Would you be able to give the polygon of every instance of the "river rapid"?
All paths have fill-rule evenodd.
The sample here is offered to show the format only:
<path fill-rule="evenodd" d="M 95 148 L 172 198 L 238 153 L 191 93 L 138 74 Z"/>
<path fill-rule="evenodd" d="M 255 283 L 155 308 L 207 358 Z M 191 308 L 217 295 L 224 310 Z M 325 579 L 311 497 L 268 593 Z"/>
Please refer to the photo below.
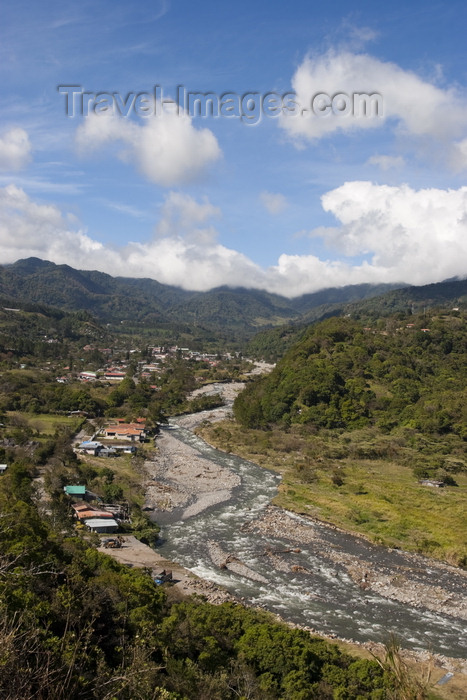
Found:
<path fill-rule="evenodd" d="M 281 616 L 284 620 L 328 635 L 359 642 L 385 642 L 394 633 L 402 647 L 457 658 L 466 658 L 466 623 L 462 611 L 465 607 L 466 572 L 420 556 L 384 548 L 320 522 L 270 506 L 276 492 L 280 476 L 252 463 L 211 447 L 187 428 L 175 425 L 170 433 L 178 442 L 210 462 L 227 469 L 238 477 L 227 499 L 192 515 L 185 507 L 155 513 L 154 517 L 162 527 L 159 551 L 163 556 L 182 565 L 200 577 L 223 587 L 248 604 L 266 609 Z"/>

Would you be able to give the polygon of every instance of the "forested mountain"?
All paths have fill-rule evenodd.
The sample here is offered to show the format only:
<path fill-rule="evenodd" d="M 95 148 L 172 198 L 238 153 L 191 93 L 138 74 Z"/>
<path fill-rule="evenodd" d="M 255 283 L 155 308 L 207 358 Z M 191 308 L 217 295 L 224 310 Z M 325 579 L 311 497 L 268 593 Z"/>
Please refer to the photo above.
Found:
<path fill-rule="evenodd" d="M 350 318 L 332 318 L 308 328 L 301 339 L 289 349 L 271 374 L 253 383 L 238 397 L 234 407 L 237 420 L 250 427 L 266 427 L 272 424 L 311 423 L 317 427 L 332 428 L 351 428 L 375 424 L 387 430 L 402 423 L 429 433 L 454 433 L 463 436 L 466 424 L 467 338 L 465 313 L 447 311 L 433 314 L 395 315 L 383 318 L 371 327 Z"/>
<path fill-rule="evenodd" d="M 349 313 L 356 318 L 377 319 L 397 312 L 406 313 L 428 312 L 435 307 L 465 307 L 467 303 L 467 279 L 457 280 L 459 279 L 420 286 L 412 286 L 387 292 L 375 298 L 363 300 L 357 303 L 344 306 L 344 313 Z"/>
<path fill-rule="evenodd" d="M 13 298 L 57 307 L 67 311 L 87 310 L 100 319 L 108 321 L 114 319 L 131 318 L 135 313 L 138 318 L 149 313 L 156 319 L 163 321 L 164 292 L 171 289 L 171 295 L 174 299 L 178 292 L 183 293 L 175 288 L 167 288 L 152 280 L 143 280 L 141 285 L 133 286 L 130 281 L 123 281 L 103 273 L 91 271 L 81 272 L 67 265 L 57 265 L 34 257 L 0 268 L 0 293 Z"/>
<path fill-rule="evenodd" d="M 0 297 L 0 358 L 4 358 L 10 354 L 19 357 L 28 355 L 40 359 L 62 357 L 67 356 L 67 349 L 72 346 L 81 347 L 86 343 L 97 341 L 104 346 L 111 341 L 111 336 L 107 329 L 97 322 L 92 315 L 85 311 L 66 312 L 52 307 Z"/>
<path fill-rule="evenodd" d="M 306 332 L 309 324 L 334 316 L 344 316 L 359 320 L 365 325 L 377 322 L 381 318 L 397 313 L 404 315 L 420 313 L 429 313 L 437 307 L 456 308 L 465 309 L 467 305 L 467 280 L 452 280 L 450 281 L 416 287 L 412 286 L 384 292 L 384 287 L 372 287 L 372 291 L 380 290 L 378 294 L 363 296 L 365 285 L 359 285 L 358 289 L 362 294 L 358 301 L 354 298 L 350 303 L 321 303 L 304 314 L 297 320 L 281 327 L 260 331 L 248 343 L 246 352 L 255 357 L 261 357 L 268 361 L 277 361 L 292 345 L 300 340 Z M 330 300 L 336 300 L 338 290 L 327 290 Z M 316 301 L 322 300 L 325 292 L 318 292 L 314 297 Z M 357 288 L 347 286 L 347 295 L 355 293 Z"/>
<path fill-rule="evenodd" d="M 124 323 L 179 330 L 182 324 L 195 335 L 202 334 L 202 329 L 241 339 L 250 337 L 261 328 L 281 325 L 291 320 L 298 320 L 313 309 L 326 303 L 326 309 L 318 312 L 318 317 L 336 305 L 380 294 L 391 286 L 358 285 L 321 291 L 292 299 L 254 289 L 220 287 L 206 292 L 192 292 L 162 284 L 154 280 L 115 277 L 96 271 L 78 271 L 67 265 L 60 265 L 30 257 L 0 268 L 0 294 L 19 300 L 52 305 L 67 311 L 86 310 L 103 322 Z"/>

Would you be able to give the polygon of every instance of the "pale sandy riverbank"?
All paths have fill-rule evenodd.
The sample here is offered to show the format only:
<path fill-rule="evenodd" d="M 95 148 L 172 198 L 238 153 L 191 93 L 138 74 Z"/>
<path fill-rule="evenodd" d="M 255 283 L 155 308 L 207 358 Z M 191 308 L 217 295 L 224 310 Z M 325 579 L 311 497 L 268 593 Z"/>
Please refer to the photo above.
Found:
<path fill-rule="evenodd" d="M 200 594 L 213 604 L 218 604 L 229 600 L 238 601 L 234 596 L 207 581 L 201 579 L 180 565 L 164 558 L 158 552 L 131 535 L 124 535 L 122 539 L 122 547 L 117 549 L 107 549 L 102 546 L 97 549 L 109 555 L 122 564 L 129 566 L 147 569 L 153 577 L 165 570 L 172 570 L 173 582 L 172 586 L 182 595 Z M 103 541 L 109 536 L 104 536 Z"/>
<path fill-rule="evenodd" d="M 193 448 L 177 440 L 170 431 L 164 430 L 157 439 L 157 449 L 152 460 L 145 461 L 145 469 L 148 476 L 144 484 L 146 496 L 146 507 L 156 510 L 160 513 L 180 508 L 180 518 L 184 519 L 197 514 L 208 507 L 230 499 L 233 489 L 240 484 L 239 476 L 203 457 Z"/>
<path fill-rule="evenodd" d="M 157 453 L 152 461 L 145 464 L 149 476 L 146 482 L 147 503 L 163 510 L 179 509 L 182 518 L 197 513 L 213 504 L 229 499 L 231 491 L 237 484 L 238 477 L 223 467 L 203 458 L 197 451 L 176 439 L 176 431 L 164 431 L 157 443 Z M 410 605 L 424 605 L 430 598 L 432 609 L 455 615 L 459 610 L 459 600 L 454 599 L 442 590 L 425 590 L 423 586 L 410 587 L 410 571 L 398 571 L 396 580 L 388 571 L 378 571 L 368 562 L 362 562 L 352 557 L 345 557 L 345 562 L 340 554 L 330 552 L 330 559 L 344 565 L 356 583 L 373 589 L 381 595 L 402 600 L 407 594 L 406 602 Z M 157 552 L 126 536 L 123 548 L 119 550 L 103 550 L 123 563 L 146 567 L 155 573 L 167 568 L 171 569 L 176 580 L 175 589 L 182 595 L 194 593 L 203 595 L 209 602 L 218 603 L 228 600 L 243 602 L 209 582 L 201 580 L 182 567 L 161 557 Z M 280 509 L 270 508 L 265 511 L 263 518 L 250 523 L 249 527 L 275 535 L 288 536 L 294 546 L 299 545 L 303 537 L 308 538 L 302 526 L 296 531 L 297 523 L 290 520 L 290 516 Z M 227 409 L 223 408 L 199 414 L 181 417 L 173 420 L 178 424 L 191 429 L 204 420 L 214 421 L 225 417 Z M 436 666 L 433 676 L 435 680 L 443 675 L 443 670 L 449 670 L 461 675 L 466 673 L 465 662 L 441 657 L 433 657 Z M 278 567 L 289 564 L 270 553 L 269 563 Z M 366 647 L 374 651 L 382 651 L 379 644 L 352 645 L 353 648 Z M 407 652 L 407 658 L 422 661 L 424 655 L 418 655 Z M 453 691 L 457 684 L 454 680 L 449 682 Z M 223 561 L 225 552 L 219 553 L 215 551 Z M 312 536 L 312 522 L 308 536 Z M 442 697 L 457 697 L 449 694 Z"/>

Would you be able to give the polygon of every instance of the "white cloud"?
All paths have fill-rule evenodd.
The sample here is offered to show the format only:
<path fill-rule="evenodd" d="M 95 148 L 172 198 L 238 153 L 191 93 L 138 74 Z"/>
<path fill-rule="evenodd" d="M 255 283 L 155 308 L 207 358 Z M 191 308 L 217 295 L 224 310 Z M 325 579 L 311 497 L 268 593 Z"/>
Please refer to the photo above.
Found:
<path fill-rule="evenodd" d="M 97 199 L 97 201 L 110 209 L 124 214 L 132 217 L 136 219 L 145 220 L 149 219 L 148 213 L 136 207 L 124 203 L 111 200 L 106 198 L 101 197 Z"/>
<path fill-rule="evenodd" d="M 181 286 L 188 289 L 203 290 L 225 284 L 236 286 L 251 282 L 253 286 L 261 286 L 264 280 L 262 269 L 239 252 L 227 248 L 217 242 L 217 232 L 210 224 L 211 218 L 219 216 L 219 210 L 207 201 L 199 203 L 186 195 L 173 192 L 168 195 L 161 211 L 161 217 L 152 240 L 145 243 L 131 242 L 120 248 L 111 248 L 93 239 L 77 226 L 74 217 L 64 216 L 57 206 L 33 202 L 23 190 L 13 185 L 0 189 L 0 258 L 3 263 L 11 263 L 18 259 L 34 256 L 61 264 L 66 263 L 78 269 L 97 269 L 113 275 L 154 278 L 163 283 Z"/>
<path fill-rule="evenodd" d="M 282 212 L 288 205 L 287 199 L 280 193 L 274 193 L 267 191 L 263 191 L 260 195 L 260 199 L 263 205 L 266 209 L 271 215 L 276 215 Z"/>
<path fill-rule="evenodd" d="M 146 276 L 154 278 L 163 283 L 178 285 L 188 289 L 204 290 L 225 284 L 235 286 L 258 282 L 263 279 L 262 269 L 241 253 L 221 245 L 217 240 L 218 233 L 211 223 L 211 219 L 220 217 L 220 210 L 206 199 L 200 204 L 191 197 L 181 193 L 171 192 L 167 196 L 161 210 L 161 217 L 158 223 L 153 240 L 145 243 L 130 243 L 122 252 L 132 274 L 138 269 L 137 277 Z"/>
<path fill-rule="evenodd" d="M 378 166 L 381 170 L 385 171 L 389 170 L 393 168 L 402 168 L 405 164 L 405 159 L 401 156 L 375 155 L 368 159 L 367 164 L 372 165 Z"/>
<path fill-rule="evenodd" d="M 281 117 L 281 125 L 298 141 L 319 139 L 333 133 L 377 128 L 385 125 L 394 129 L 396 133 L 411 137 L 419 142 L 428 139 L 430 145 L 418 143 L 427 152 L 433 150 L 433 141 L 438 142 L 441 155 L 448 161 L 456 160 L 457 167 L 467 167 L 467 155 L 461 143 L 457 147 L 454 142 L 467 136 L 467 94 L 451 87 L 443 89 L 423 79 L 413 72 L 404 69 L 393 63 L 382 61 L 367 54 L 330 51 L 324 55 L 306 57 L 293 76 L 292 84 L 297 96 L 297 103 L 309 110 L 304 114 L 286 115 Z M 381 116 L 328 114 L 320 117 L 310 110 L 311 100 L 317 93 L 324 93 L 332 97 L 338 93 L 344 93 L 350 96 L 357 93 L 381 95 L 383 108 Z"/>
<path fill-rule="evenodd" d="M 91 255 L 105 249 L 102 244 L 93 240 L 75 226 L 73 217 L 65 217 L 56 206 L 48 204 L 39 204 L 32 201 L 22 189 L 14 185 L 0 188 L 0 256 L 3 262 L 8 263 L 24 257 L 34 256 L 51 260 L 58 263 L 80 264 Z"/>
<path fill-rule="evenodd" d="M 190 117 L 183 113 L 179 114 L 165 110 L 160 115 L 149 117 L 140 125 L 127 118 L 119 117 L 105 113 L 88 115 L 77 130 L 76 139 L 79 150 L 84 154 L 106 144 L 119 143 L 124 145 L 118 156 L 126 162 L 134 164 L 139 171 L 152 182 L 164 186 L 171 186 L 196 180 L 205 170 L 221 156 L 221 151 L 216 138 L 209 129 L 198 129 L 194 128 Z"/>
<path fill-rule="evenodd" d="M 161 216 L 156 229 L 156 233 L 159 238 L 166 237 L 183 236 L 198 239 L 198 238 L 205 239 L 210 228 L 200 228 L 200 225 L 206 224 L 213 218 L 219 217 L 221 213 L 219 208 L 212 205 L 206 197 L 201 205 L 188 195 L 177 192 L 170 192 L 166 197 L 163 205 L 161 209 Z M 212 238 L 211 232 L 208 238 Z"/>
<path fill-rule="evenodd" d="M 31 255 L 83 269 L 98 269 L 113 275 L 154 278 L 161 282 L 194 290 L 205 290 L 222 285 L 259 288 L 289 296 L 298 295 L 327 287 L 361 283 L 401 282 L 424 284 L 467 274 L 467 186 L 456 190 L 425 189 L 416 191 L 406 185 L 395 187 L 355 181 L 346 183 L 322 196 L 323 209 L 337 217 L 337 226 L 313 230 L 310 235 L 322 237 L 340 255 L 338 260 L 325 260 L 313 255 L 280 255 L 277 265 L 264 269 L 244 255 L 220 244 L 212 220 L 221 214 L 207 199 L 200 203 L 185 194 L 172 192 L 167 195 L 153 238 L 145 242 L 133 242 L 119 248 L 111 248 L 95 240 L 79 227 L 73 217 L 65 216 L 56 206 L 34 202 L 20 189 L 13 185 L 0 189 L 0 258 L 5 264 Z M 355 256 L 366 257 L 364 262 L 354 263 Z"/>
<path fill-rule="evenodd" d="M 328 241 L 347 256 L 372 254 L 371 267 L 380 271 L 383 281 L 404 281 L 420 284 L 441 280 L 453 276 L 467 274 L 467 186 L 456 190 L 425 189 L 417 191 L 406 185 L 395 187 L 375 185 L 369 182 L 350 182 L 322 196 L 323 210 L 333 213 L 340 222 L 340 227 L 329 229 Z"/>
<path fill-rule="evenodd" d="M 347 23 L 347 29 L 349 36 L 350 43 L 354 49 L 358 48 L 360 49 L 369 42 L 375 41 L 378 37 L 379 33 L 372 28 L 363 26 L 360 27 L 344 22 L 344 27 Z"/>
<path fill-rule="evenodd" d="M 26 166 L 30 160 L 31 146 L 27 132 L 20 128 L 16 127 L 9 130 L 0 138 L 0 169 L 10 171 L 15 171 L 20 170 Z"/>

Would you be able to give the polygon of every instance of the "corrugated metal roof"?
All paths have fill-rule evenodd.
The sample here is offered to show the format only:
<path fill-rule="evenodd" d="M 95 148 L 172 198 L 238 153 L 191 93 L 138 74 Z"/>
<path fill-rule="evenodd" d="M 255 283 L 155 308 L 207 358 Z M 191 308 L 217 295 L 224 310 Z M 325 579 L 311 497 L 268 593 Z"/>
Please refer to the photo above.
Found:
<path fill-rule="evenodd" d="M 84 495 L 86 492 L 86 486 L 78 485 L 69 485 L 64 487 L 65 492 L 70 495 Z"/>
<path fill-rule="evenodd" d="M 77 514 L 79 519 L 98 518 L 107 519 L 112 518 L 112 514 L 110 512 L 91 509 L 92 510 L 80 510 Z"/>
<path fill-rule="evenodd" d="M 86 526 L 90 528 L 95 528 L 114 527 L 118 529 L 118 524 L 116 520 L 112 518 L 108 519 L 106 518 L 93 518 L 85 520 Z"/>

